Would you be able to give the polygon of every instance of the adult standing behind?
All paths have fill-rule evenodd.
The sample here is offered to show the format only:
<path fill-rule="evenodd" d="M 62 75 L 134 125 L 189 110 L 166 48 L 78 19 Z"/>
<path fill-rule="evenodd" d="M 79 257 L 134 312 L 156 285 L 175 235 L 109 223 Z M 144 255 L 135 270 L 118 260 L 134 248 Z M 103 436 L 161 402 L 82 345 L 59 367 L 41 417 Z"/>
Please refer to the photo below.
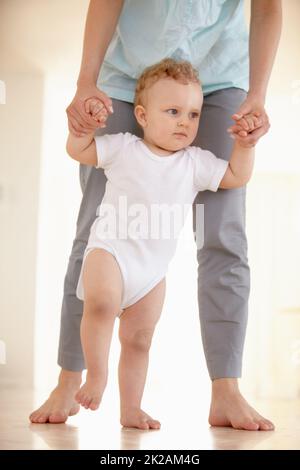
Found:
<path fill-rule="evenodd" d="M 198 134 L 193 144 L 209 150 L 228 161 L 233 141 L 229 137 L 228 128 L 234 138 L 254 143 L 269 130 L 269 123 L 264 106 L 267 87 L 279 40 L 281 28 L 281 0 L 251 0 L 250 41 L 246 30 L 243 0 L 204 1 L 200 0 L 90 0 L 86 22 L 82 60 L 75 97 L 67 109 L 69 130 L 77 136 L 99 127 L 98 134 L 128 132 L 141 136 L 133 114 L 133 99 L 136 80 L 144 68 L 168 56 L 177 59 L 189 60 L 198 71 L 203 85 L 204 101 Z M 246 187 L 238 189 L 200 192 L 194 204 L 205 204 L 205 231 L 204 247 L 197 252 L 199 267 L 198 295 L 202 337 L 208 369 L 212 382 L 212 398 L 209 419 L 211 425 L 231 426 L 248 430 L 269 430 L 274 428 L 273 424 L 261 416 L 248 404 L 239 391 L 237 378 L 241 376 L 242 358 L 247 319 L 247 309 L 250 283 L 245 230 L 245 205 Z M 90 228 L 104 193 L 106 179 L 103 170 L 80 165 L 80 175 L 83 197 L 77 223 L 77 230 L 65 279 L 58 363 L 62 368 L 57 385 L 46 402 L 30 416 L 31 422 L 65 422 L 69 416 L 78 412 L 79 408 L 74 399 L 81 382 L 81 372 L 85 368 L 80 341 L 80 326 L 83 304 L 76 296 L 76 287 Z M 97 123 L 84 107 L 85 100 L 94 96 L 101 100 L 109 117 Z M 248 128 L 242 116 L 250 112 L 260 114 L 260 125 L 255 129 Z M 230 128 L 231 116 L 236 122 Z"/>

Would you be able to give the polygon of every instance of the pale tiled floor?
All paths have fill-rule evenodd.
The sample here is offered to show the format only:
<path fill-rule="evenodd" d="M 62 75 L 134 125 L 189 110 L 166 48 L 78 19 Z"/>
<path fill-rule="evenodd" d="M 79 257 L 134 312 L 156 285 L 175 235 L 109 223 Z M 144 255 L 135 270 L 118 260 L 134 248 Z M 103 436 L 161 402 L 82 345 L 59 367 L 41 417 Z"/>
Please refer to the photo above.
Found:
<path fill-rule="evenodd" d="M 109 406 L 109 399 L 103 408 L 93 413 L 82 409 L 79 414 L 69 419 L 67 424 L 56 425 L 44 424 L 30 424 L 27 417 L 34 405 L 41 403 L 41 397 L 33 398 L 33 393 L 29 391 L 23 392 L 12 390 L 2 390 L 0 398 L 0 449 L 107 449 L 111 450 L 152 449 L 240 449 L 300 449 L 300 401 L 286 401 L 272 400 L 251 402 L 276 423 L 276 432 L 250 432 L 234 430 L 229 428 L 211 428 L 207 423 L 207 406 L 202 410 L 189 409 L 187 404 L 175 413 L 172 408 L 174 404 L 170 403 L 170 408 L 161 411 L 157 405 L 156 414 L 152 415 L 162 421 L 162 428 L 158 431 L 144 431 L 122 428 L 119 423 L 117 408 Z"/>

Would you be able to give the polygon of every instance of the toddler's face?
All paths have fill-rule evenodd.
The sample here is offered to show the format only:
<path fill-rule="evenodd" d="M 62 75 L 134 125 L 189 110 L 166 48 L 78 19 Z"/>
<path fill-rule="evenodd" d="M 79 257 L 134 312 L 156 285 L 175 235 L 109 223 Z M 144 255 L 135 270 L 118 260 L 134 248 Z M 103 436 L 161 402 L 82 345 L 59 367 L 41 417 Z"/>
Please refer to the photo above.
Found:
<path fill-rule="evenodd" d="M 144 138 L 158 147 L 171 151 L 177 151 L 191 144 L 196 137 L 203 100 L 203 96 L 201 88 L 198 83 L 193 83 L 183 84 L 171 78 L 164 78 L 159 80 L 153 85 L 145 91 L 144 101 L 144 105 L 136 114 L 137 119 L 143 127 L 144 131 Z"/>

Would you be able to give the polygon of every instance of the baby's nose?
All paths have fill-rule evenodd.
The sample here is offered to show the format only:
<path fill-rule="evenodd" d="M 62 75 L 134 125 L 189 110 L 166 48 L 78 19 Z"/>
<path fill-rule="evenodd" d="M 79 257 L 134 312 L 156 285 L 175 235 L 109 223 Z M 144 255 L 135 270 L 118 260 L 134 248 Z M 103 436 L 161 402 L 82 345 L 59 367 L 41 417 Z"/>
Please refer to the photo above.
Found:
<path fill-rule="evenodd" d="M 179 123 L 177 123 L 179 127 L 183 126 L 187 126 L 188 124 L 188 118 L 183 118 L 179 121 L 177 122 Z"/>

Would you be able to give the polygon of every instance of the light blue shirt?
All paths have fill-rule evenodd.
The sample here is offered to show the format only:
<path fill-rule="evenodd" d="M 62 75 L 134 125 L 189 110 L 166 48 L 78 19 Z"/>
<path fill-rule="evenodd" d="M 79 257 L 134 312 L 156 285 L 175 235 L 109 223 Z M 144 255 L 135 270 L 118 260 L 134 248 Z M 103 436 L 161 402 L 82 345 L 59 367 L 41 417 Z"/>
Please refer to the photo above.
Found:
<path fill-rule="evenodd" d="M 116 30 L 106 53 L 99 75 L 97 83 L 99 87 L 111 97 L 133 103 L 136 81 L 144 68 L 158 62 L 167 56 L 180 60 L 189 60 L 198 71 L 205 95 L 217 90 L 232 87 L 236 87 L 248 91 L 249 80 L 248 33 L 246 26 L 244 14 L 244 0 L 125 0 Z"/>

